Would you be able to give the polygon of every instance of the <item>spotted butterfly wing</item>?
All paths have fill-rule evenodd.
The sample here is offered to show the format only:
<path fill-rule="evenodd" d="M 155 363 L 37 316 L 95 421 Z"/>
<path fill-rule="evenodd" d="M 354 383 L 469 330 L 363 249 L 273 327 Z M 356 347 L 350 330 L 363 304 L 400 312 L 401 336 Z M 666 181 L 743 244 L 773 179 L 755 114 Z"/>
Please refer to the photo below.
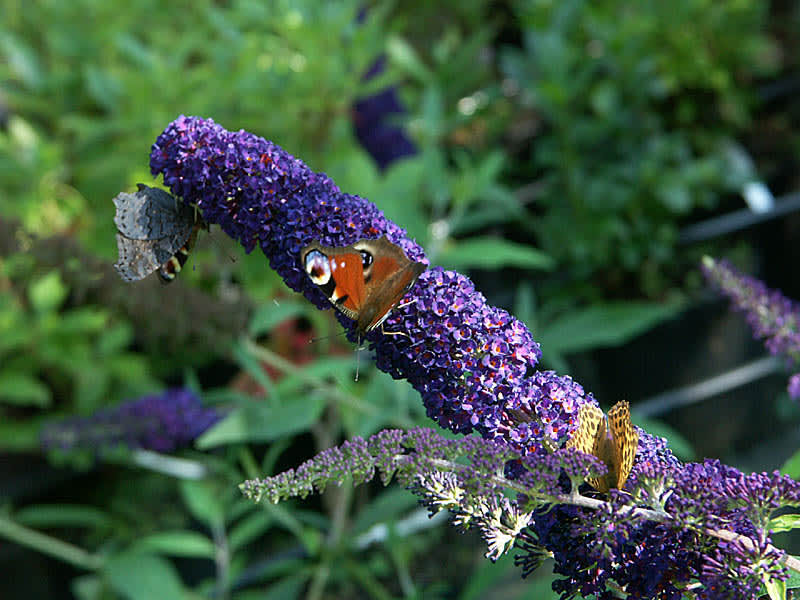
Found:
<path fill-rule="evenodd" d="M 127 281 L 140 280 L 157 270 L 163 283 L 174 279 L 185 263 L 202 223 L 196 219 L 194 209 L 162 190 L 139 184 L 138 191 L 132 194 L 123 192 L 113 199 L 116 209 L 114 221 L 118 229 L 117 240 L 119 259 L 114 265 L 121 277 Z"/>
<path fill-rule="evenodd" d="M 603 494 L 613 487 L 622 489 L 632 469 L 638 444 L 638 435 L 631 421 L 628 401 L 620 401 L 611 408 L 608 418 L 598 406 L 588 402 L 583 405 L 579 412 L 579 425 L 566 446 L 596 456 L 606 465 L 608 471 L 604 476 L 597 478 L 593 477 L 587 478 L 588 483 Z"/>
<path fill-rule="evenodd" d="M 633 466 L 638 445 L 639 436 L 631 421 L 629 403 L 625 401 L 620 401 L 609 410 L 608 421 L 613 442 L 614 456 L 614 461 L 617 473 L 615 487 L 621 490 L 627 479 Z"/>
<path fill-rule="evenodd" d="M 385 236 L 375 240 L 361 240 L 349 246 L 341 247 L 326 247 L 314 241 L 301 250 L 301 261 L 312 282 L 319 287 L 337 309 L 356 322 L 356 330 L 362 333 L 369 332 L 382 324 L 394 307 L 414 284 L 426 267 L 423 263 L 411 261 L 400 247 L 392 243 Z"/>
<path fill-rule="evenodd" d="M 566 444 L 566 448 L 574 448 L 586 454 L 591 454 L 597 456 L 597 446 L 598 434 L 601 428 L 605 435 L 605 416 L 602 410 L 596 405 L 587 401 L 579 411 L 579 422 L 578 427 Z M 587 478 L 588 482 L 598 490 L 600 482 L 597 478 Z"/>

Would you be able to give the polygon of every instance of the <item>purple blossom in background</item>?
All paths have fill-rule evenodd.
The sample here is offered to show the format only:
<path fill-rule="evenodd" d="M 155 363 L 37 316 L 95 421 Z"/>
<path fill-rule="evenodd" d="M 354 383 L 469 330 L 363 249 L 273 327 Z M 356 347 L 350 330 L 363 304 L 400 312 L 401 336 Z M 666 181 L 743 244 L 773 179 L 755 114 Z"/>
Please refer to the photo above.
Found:
<path fill-rule="evenodd" d="M 709 257 L 705 257 L 700 267 L 708 281 L 730 299 L 734 309 L 744 314 L 748 323 L 752 329 L 754 337 L 765 341 L 765 345 L 771 354 L 785 357 L 793 365 L 800 365 L 800 304 L 786 297 L 779 291 L 768 288 L 762 281 L 741 273 L 725 260 L 717 261 Z M 788 391 L 792 398 L 800 398 L 800 378 L 797 374 L 789 380 Z"/>
<path fill-rule="evenodd" d="M 400 100 L 395 86 L 391 86 L 375 94 L 356 101 L 353 106 L 353 119 L 356 136 L 361 144 L 375 160 L 381 170 L 385 169 L 389 164 L 400 158 L 417 154 L 416 148 L 399 125 L 393 124 L 393 119 L 404 115 L 406 111 Z M 372 66 L 364 76 L 364 80 L 368 80 L 381 73 L 385 67 L 385 58 L 381 57 Z"/>
<path fill-rule="evenodd" d="M 47 425 L 40 434 L 43 448 L 63 450 L 86 449 L 98 452 L 121 446 L 133 449 L 144 449 L 165 453 L 185 447 L 220 419 L 221 415 L 213 408 L 203 406 L 198 397 L 189 389 L 171 389 L 161 394 L 145 396 L 136 400 L 125 402 L 115 407 L 101 410 L 88 417 L 75 417 Z"/>
<path fill-rule="evenodd" d="M 792 399 L 796 399 L 800 398 L 800 373 L 796 373 L 790 377 L 787 388 L 788 393 Z"/>
<path fill-rule="evenodd" d="M 788 356 L 795 363 L 800 362 L 800 305 L 782 295 L 780 291 L 767 288 L 762 281 L 741 273 L 725 260 L 719 261 L 706 257 L 701 266 L 702 270 L 709 282 L 716 287 L 731 300 L 734 309 L 743 313 L 756 338 L 765 340 L 765 344 L 772 354 Z"/>
<path fill-rule="evenodd" d="M 466 276 L 437 267 L 423 273 L 406 298 L 390 314 L 384 325 L 387 332 L 401 331 L 404 336 L 390 336 L 377 329 L 365 335 L 375 352 L 377 367 L 395 378 L 406 378 L 421 395 L 429 417 L 457 433 L 479 432 L 483 439 L 438 442 L 430 434 L 390 432 L 325 452 L 305 466 L 266 481 L 244 483 L 243 490 L 253 498 L 303 496 L 350 472 L 357 482 L 371 478 L 377 467 L 386 481 L 398 468 L 396 460 L 410 461 L 417 474 L 404 481 L 430 505 L 453 509 L 460 524 L 476 523 L 490 546 L 490 556 L 497 557 L 516 539 L 524 553 L 518 559 L 526 573 L 551 552 L 562 578 L 557 584 L 564 599 L 579 594 L 611 599 L 606 583 L 622 586 L 631 598 L 680 598 L 682 584 L 699 581 L 703 586 L 696 598 L 749 598 L 764 577 L 784 580 L 783 555 L 770 544 L 768 518 L 778 505 L 800 505 L 800 484 L 777 474 L 745 474 L 714 461 L 683 465 L 673 456 L 664 440 L 640 430 L 636 460 L 624 493 L 612 490 L 609 501 L 597 499 L 583 482 L 589 473 L 599 475 L 607 468 L 592 457 L 561 448 L 577 428 L 580 406 L 595 401 L 576 381 L 549 371 L 536 371 L 541 349 L 527 328 L 507 312 L 491 306 Z M 276 145 L 244 131 L 229 132 L 209 119 L 182 116 L 168 126 L 152 147 L 151 168 L 176 195 L 197 206 L 206 222 L 218 225 L 250 251 L 258 245 L 287 284 L 322 309 L 331 306 L 300 265 L 300 249 L 315 240 L 325 246 L 343 246 L 385 235 L 413 260 L 427 262 L 422 249 L 366 199 L 342 192 L 325 174 L 317 173 Z M 426 461 L 458 451 L 470 453 L 474 470 L 436 471 Z M 520 495 L 514 501 L 495 493 L 501 476 Z M 338 317 L 355 339 L 354 323 L 339 313 Z"/>

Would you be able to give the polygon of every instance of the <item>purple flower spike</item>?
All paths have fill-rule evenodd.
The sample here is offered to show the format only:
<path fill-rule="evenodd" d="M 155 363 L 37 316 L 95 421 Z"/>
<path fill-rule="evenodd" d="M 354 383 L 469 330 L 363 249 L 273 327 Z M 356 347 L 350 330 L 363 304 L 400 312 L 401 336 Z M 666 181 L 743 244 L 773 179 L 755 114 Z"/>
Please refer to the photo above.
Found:
<path fill-rule="evenodd" d="M 186 389 L 171 389 L 159 395 L 151 395 L 108 409 L 102 410 L 88 417 L 76 417 L 46 426 L 41 433 L 42 446 L 46 449 L 70 450 L 77 449 L 87 449 L 99 453 L 114 447 L 140 448 L 166 453 L 187 446 L 222 417 L 215 409 L 204 407 L 194 393 Z"/>
<path fill-rule="evenodd" d="M 761 281 L 741 273 L 726 261 L 716 261 L 709 257 L 705 257 L 701 267 L 706 279 L 731 300 L 734 309 L 745 314 L 746 319 L 752 330 L 755 338 L 764 340 L 766 348 L 774 355 L 784 356 L 792 366 L 800 364 L 800 304 L 784 296 L 777 290 L 770 289 Z M 788 391 L 792 398 L 800 398 L 800 377 L 795 375 L 789 380 Z"/>
<path fill-rule="evenodd" d="M 411 260 L 427 262 L 421 247 L 407 238 L 404 230 L 390 221 L 369 200 L 341 192 L 327 176 L 314 171 L 276 145 L 244 131 L 229 132 L 209 119 L 182 116 L 167 127 L 153 146 L 150 163 L 153 174 L 161 173 L 174 194 L 197 206 L 206 222 L 219 225 L 249 251 L 259 245 L 275 269 L 292 289 L 300 292 L 321 309 L 331 305 L 309 278 L 300 262 L 300 249 L 314 241 L 327 246 L 346 246 L 362 239 L 386 238 L 400 246 Z M 368 335 L 376 351 L 378 367 L 397 378 L 407 378 L 422 395 L 429 415 L 444 426 L 462 433 L 477 429 L 490 438 L 501 434 L 494 431 L 510 422 L 506 409 L 527 404 L 526 397 L 537 392 L 526 376 L 538 363 L 540 348 L 524 325 L 504 311 L 490 306 L 467 277 L 437 268 L 421 274 L 408 299 L 395 308 L 384 325 L 387 331 L 402 331 L 406 336 L 382 336 L 379 330 Z M 559 438 L 573 424 L 550 423 L 547 429 Z M 353 322 L 340 318 L 352 330 Z"/>
<path fill-rule="evenodd" d="M 756 338 L 765 340 L 765 345 L 773 355 L 785 355 L 795 364 L 800 363 L 800 305 L 782 295 L 779 291 L 768 288 L 759 280 L 741 273 L 725 261 L 716 261 L 707 257 L 703 260 L 702 269 L 707 279 L 729 297 L 735 309 L 745 314 L 748 323 L 751 327 Z"/>
<path fill-rule="evenodd" d="M 792 399 L 796 399 L 800 398 L 800 373 L 796 373 L 790 377 L 787 388 L 789 395 Z"/>
<path fill-rule="evenodd" d="M 151 151 L 151 170 L 154 175 L 163 174 L 165 184 L 186 202 L 196 205 L 207 223 L 220 225 L 226 233 L 241 243 L 249 253 L 258 244 L 274 268 L 292 289 L 301 292 L 320 308 L 329 304 L 319 290 L 311 284 L 299 261 L 300 249 L 315 240 L 326 246 L 345 246 L 362 239 L 375 239 L 384 235 L 392 242 L 400 246 L 411 260 L 427 262 L 420 246 L 408 239 L 404 230 L 388 220 L 377 207 L 364 198 L 344 193 L 323 173 L 317 173 L 273 143 L 245 131 L 229 132 L 210 119 L 180 116 L 158 138 Z"/>

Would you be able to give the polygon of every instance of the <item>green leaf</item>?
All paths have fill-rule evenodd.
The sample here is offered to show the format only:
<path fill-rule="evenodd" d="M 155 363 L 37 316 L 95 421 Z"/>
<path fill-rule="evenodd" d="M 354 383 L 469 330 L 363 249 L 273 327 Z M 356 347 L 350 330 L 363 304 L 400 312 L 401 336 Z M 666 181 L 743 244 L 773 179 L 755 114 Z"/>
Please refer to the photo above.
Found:
<path fill-rule="evenodd" d="M 149 535 L 137 541 L 133 548 L 137 551 L 184 557 L 213 559 L 215 555 L 214 545 L 209 538 L 197 532 L 182 530 L 178 531 L 166 531 Z"/>
<path fill-rule="evenodd" d="M 785 532 L 800 528 L 800 514 L 783 514 L 770 519 L 769 529 L 776 533 Z"/>
<path fill-rule="evenodd" d="M 129 600 L 152 600 L 156 598 L 160 600 L 184 600 L 185 596 L 184 587 L 176 571 L 170 562 L 159 556 L 131 551 L 127 551 L 112 557 L 106 562 L 104 572 L 110 586 L 119 594 Z"/>
<path fill-rule="evenodd" d="M 270 514 L 259 508 L 256 511 L 244 518 L 233 527 L 228 536 L 228 543 L 232 552 L 234 552 L 248 543 L 261 536 L 275 524 L 275 518 Z"/>
<path fill-rule="evenodd" d="M 77 336 L 105 331 L 108 319 L 108 315 L 104 312 L 92 306 L 86 306 L 71 310 L 61 316 L 58 329 L 59 333 L 64 334 L 68 334 Z"/>
<path fill-rule="evenodd" d="M 232 347 L 232 353 L 239 364 L 266 392 L 274 401 L 279 397 L 274 384 L 262 365 L 253 354 L 245 346 L 241 341 L 236 341 Z"/>
<path fill-rule="evenodd" d="M 407 42 L 403 39 L 397 36 L 391 36 L 387 43 L 386 49 L 391 61 L 404 71 L 410 74 L 421 82 L 428 82 L 432 80 L 433 76 L 431 72 L 418 56 L 414 48 Z"/>
<path fill-rule="evenodd" d="M 222 502 L 217 489 L 209 481 L 182 480 L 180 483 L 180 489 L 185 503 L 192 515 L 198 520 L 211 526 L 224 522 L 224 511 Z"/>
<path fill-rule="evenodd" d="M 403 489 L 395 488 L 388 488 L 361 509 L 351 528 L 353 536 L 367 531 L 373 525 L 384 522 L 395 522 L 417 505 L 416 498 Z"/>
<path fill-rule="evenodd" d="M 773 578 L 769 578 L 763 583 L 771 600 L 785 600 L 787 587 L 786 582 Z"/>
<path fill-rule="evenodd" d="M 642 418 L 637 415 L 633 407 L 633 421 L 649 433 L 656 436 L 662 437 L 667 439 L 670 450 L 680 459 L 684 461 L 688 461 L 695 460 L 696 454 L 691 442 L 676 430 L 662 421 Z"/>
<path fill-rule="evenodd" d="M 114 355 L 123 352 L 130 344 L 134 337 L 134 332 L 132 327 L 128 322 L 117 324 L 109 328 L 104 329 L 101 334 L 97 346 L 97 350 L 100 355 L 105 357 Z"/>
<path fill-rule="evenodd" d="M 249 335 L 255 337 L 271 330 L 277 325 L 288 319 L 295 317 L 303 313 L 306 308 L 303 304 L 293 301 L 288 301 L 284 299 L 277 305 L 271 302 L 268 302 L 262 305 L 256 310 L 249 323 Z"/>
<path fill-rule="evenodd" d="M 39 436 L 44 418 L 38 418 L 25 421 L 13 420 L 8 420 L 4 422 L 0 422 L 0 449 L 15 451 L 25 451 L 40 452 L 40 440 Z"/>
<path fill-rule="evenodd" d="M 667 304 L 639 302 L 616 302 L 596 305 L 583 309 L 573 311 L 544 325 L 536 336 L 542 347 L 558 353 L 569 353 L 583 351 L 599 347 L 614 347 L 625 343 L 640 334 L 677 314 L 683 307 L 683 302 L 671 302 Z"/>
<path fill-rule="evenodd" d="M 51 401 L 51 393 L 49 388 L 37 379 L 32 376 L 26 374 L 14 372 L 2 372 L 0 375 L 0 402 L 18 405 L 30 405 L 40 407 L 46 407 L 50 405 Z"/>
<path fill-rule="evenodd" d="M 785 582 L 787 589 L 795 589 L 800 588 L 800 573 L 790 569 L 789 574 L 789 578 Z M 797 556 L 793 556 L 793 558 L 798 558 Z"/>
<path fill-rule="evenodd" d="M 503 582 L 509 581 L 520 572 L 514 564 L 514 552 L 509 552 L 499 558 L 496 564 L 486 560 L 481 562 L 475 570 L 470 573 L 461 592 L 458 596 L 458 600 L 478 600 L 492 596 L 491 591 Z M 550 576 L 538 576 L 527 578 L 523 587 L 515 594 L 509 591 L 503 597 L 510 598 L 529 598 L 539 600 L 557 600 L 559 596 L 553 592 L 551 586 L 554 578 Z"/>
<path fill-rule="evenodd" d="M 503 267 L 513 267 L 551 270 L 555 264 L 552 258 L 533 247 L 497 238 L 485 237 L 476 237 L 454 242 L 446 247 L 440 256 L 440 262 L 447 268 L 457 269 L 478 268 L 493 269 Z"/>
<path fill-rule="evenodd" d="M 302 572 L 288 576 L 277 583 L 270 586 L 261 598 L 264 600 L 291 600 L 299 598 L 309 577 L 308 573 Z"/>
<path fill-rule="evenodd" d="M 794 479 L 800 479 L 800 450 L 798 450 L 782 465 L 781 470 L 782 473 L 785 474 Z"/>
<path fill-rule="evenodd" d="M 46 78 L 45 78 L 35 50 L 26 42 L 19 38 L 8 33 L 3 33 L 0 37 L 0 48 L 9 71 L 27 87 L 34 91 L 40 90 Z"/>
<path fill-rule="evenodd" d="M 35 505 L 26 507 L 16 512 L 14 519 L 25 526 L 43 528 L 60 527 L 87 527 L 94 528 L 107 527 L 112 522 L 108 514 L 93 507 L 89 506 L 62 504 L 51 504 L 49 505 Z"/>
<path fill-rule="evenodd" d="M 96 575 L 93 574 L 89 575 L 85 575 L 73 578 L 70 584 L 70 589 L 74 597 L 78 600 L 98 600 L 102 598 L 103 587 L 101 578 Z"/>
<path fill-rule="evenodd" d="M 29 298 L 32 305 L 37 312 L 42 313 L 53 311 L 59 308 L 68 295 L 68 289 L 62 282 L 58 271 L 54 270 L 30 284 L 28 291 Z"/>
<path fill-rule="evenodd" d="M 270 405 L 263 402 L 244 405 L 235 410 L 224 419 L 198 438 L 196 444 L 199 449 L 206 449 L 226 444 L 265 442 L 308 430 L 319 418 L 325 405 L 325 400 L 315 394 L 286 404 Z"/>

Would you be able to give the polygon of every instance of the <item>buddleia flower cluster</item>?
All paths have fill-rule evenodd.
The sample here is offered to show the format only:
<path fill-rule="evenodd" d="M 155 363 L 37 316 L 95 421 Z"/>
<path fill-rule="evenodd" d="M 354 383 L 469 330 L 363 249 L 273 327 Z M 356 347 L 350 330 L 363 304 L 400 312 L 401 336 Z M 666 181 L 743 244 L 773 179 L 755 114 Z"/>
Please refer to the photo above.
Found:
<path fill-rule="evenodd" d="M 193 391 L 182 388 L 168 390 L 160 394 L 147 395 L 111 408 L 103 409 L 85 417 L 73 417 L 49 424 L 43 428 L 41 435 L 42 446 L 48 450 L 88 450 L 96 454 L 122 447 L 130 449 L 142 449 L 166 453 L 185 447 L 210 427 L 220 420 L 222 415 L 214 408 L 204 406 Z"/>
<path fill-rule="evenodd" d="M 745 474 L 712 460 L 667 468 L 663 465 L 642 467 L 625 492 L 614 490 L 608 500 L 582 494 L 585 478 L 604 472 L 604 465 L 589 455 L 563 449 L 540 455 L 523 455 L 504 442 L 474 436 L 446 440 L 428 428 L 405 432 L 394 430 L 380 432 L 367 440 L 357 438 L 323 452 L 298 467 L 271 478 L 247 481 L 240 488 L 252 500 L 276 502 L 324 491 L 328 485 L 342 485 L 351 478 L 357 485 L 379 476 L 386 485 L 392 477 L 420 498 L 432 513 L 449 509 L 457 526 L 478 529 L 487 544 L 486 556 L 494 560 L 516 545 L 516 561 L 525 576 L 538 567 L 546 557 L 554 558 L 554 571 L 562 577 L 553 586 L 563 597 L 596 594 L 598 598 L 616 598 L 621 590 L 629 598 L 755 598 L 763 583 L 786 579 L 789 564 L 796 569 L 797 562 L 772 545 L 769 532 L 771 515 L 779 508 L 800 506 L 800 486 L 786 475 Z M 507 477 L 509 462 L 518 466 L 516 477 Z"/>
<path fill-rule="evenodd" d="M 604 476 L 609 465 L 565 445 L 579 429 L 581 406 L 597 401 L 571 378 L 537 368 L 541 349 L 526 326 L 504 310 L 491 306 L 465 275 L 435 267 L 423 272 L 405 299 L 393 309 L 382 327 L 365 334 L 379 369 L 396 378 L 405 378 L 420 394 L 429 417 L 443 427 L 470 437 L 445 441 L 429 431 L 384 432 L 367 440 L 353 440 L 277 477 L 243 484 L 243 492 L 253 499 L 275 501 L 308 494 L 352 478 L 357 484 L 380 474 L 385 483 L 394 475 L 432 510 L 449 509 L 460 526 L 477 527 L 487 541 L 489 558 L 496 558 L 516 544 L 523 575 L 532 571 L 544 558 L 552 555 L 562 597 L 596 594 L 598 598 L 679 598 L 682 594 L 699 598 L 751 598 L 763 582 L 781 582 L 798 563 L 773 546 L 769 533 L 773 512 L 800 502 L 800 484 L 777 474 L 745 474 L 714 461 L 681 465 L 662 439 L 639 429 L 635 461 L 623 489 L 597 494 L 584 481 Z M 250 251 L 258 246 L 285 283 L 321 308 L 330 308 L 330 303 L 305 273 L 299 251 L 314 241 L 326 246 L 346 246 L 360 240 L 385 236 L 412 260 L 427 263 L 422 249 L 368 200 L 342 192 L 326 174 L 317 173 L 273 143 L 244 131 L 229 132 L 209 119 L 179 117 L 158 138 L 151 152 L 151 168 L 178 197 L 197 207 L 206 223 L 218 225 Z M 353 341 L 358 337 L 351 320 L 337 314 Z"/>
<path fill-rule="evenodd" d="M 800 304 L 784 296 L 780 291 L 768 288 L 763 282 L 740 272 L 725 260 L 718 261 L 706 256 L 702 264 L 702 270 L 708 281 L 730 299 L 734 309 L 743 313 L 753 332 L 754 338 L 763 340 L 767 348 L 772 354 L 786 358 L 789 365 L 797 368 L 800 364 Z M 800 398 L 800 372 L 790 377 L 787 389 L 792 398 Z"/>

